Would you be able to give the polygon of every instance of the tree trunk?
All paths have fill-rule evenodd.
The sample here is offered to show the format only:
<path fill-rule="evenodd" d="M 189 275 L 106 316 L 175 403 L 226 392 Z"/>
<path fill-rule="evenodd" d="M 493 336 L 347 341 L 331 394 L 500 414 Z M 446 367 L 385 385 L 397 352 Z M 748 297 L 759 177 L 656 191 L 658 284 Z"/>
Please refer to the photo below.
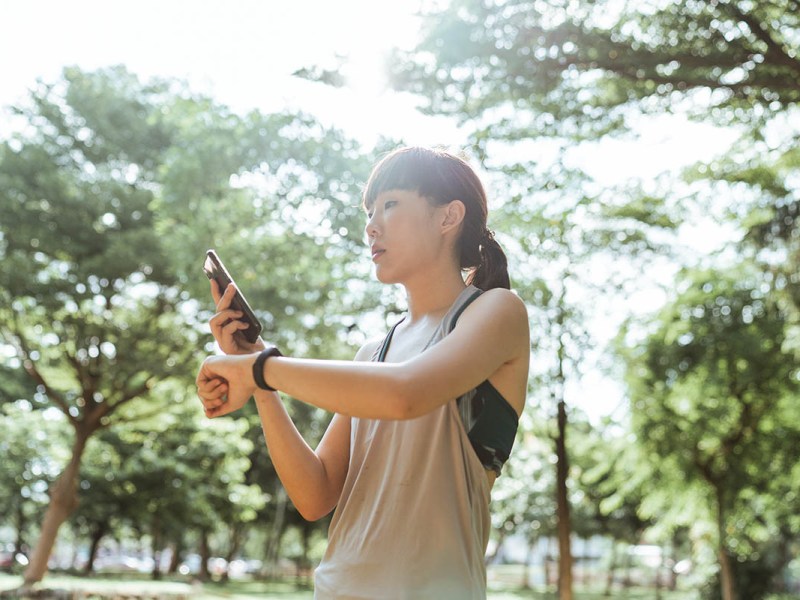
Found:
<path fill-rule="evenodd" d="M 567 489 L 567 480 L 569 467 L 566 449 L 566 432 L 567 418 L 565 401 L 561 399 L 558 403 L 558 433 L 555 441 L 557 462 L 557 478 L 556 485 L 559 553 L 558 586 L 560 600 L 573 600 L 572 583 L 572 561 L 570 537 L 571 533 L 570 512 Z"/>
<path fill-rule="evenodd" d="M 90 549 L 85 570 L 86 574 L 92 573 L 94 569 L 94 563 L 100 543 L 102 539 L 108 531 L 108 521 L 96 525 L 92 534 Z"/>
<path fill-rule="evenodd" d="M 14 556 L 21 553 L 24 553 L 24 545 L 23 533 L 26 524 L 26 520 L 23 503 L 19 502 L 17 505 L 16 516 L 16 534 L 14 548 Z"/>
<path fill-rule="evenodd" d="M 533 560 L 534 550 L 534 546 L 529 541 L 528 545 L 525 562 L 523 570 L 521 585 L 521 589 L 526 590 L 531 590 L 530 579 L 530 567 Z"/>
<path fill-rule="evenodd" d="M 154 563 L 151 575 L 152 580 L 156 581 L 161 579 L 161 571 L 160 566 L 162 550 L 162 537 L 160 520 L 158 514 L 156 514 L 153 519 L 151 538 L 151 551 Z"/>
<path fill-rule="evenodd" d="M 675 568 L 677 564 L 677 548 L 679 547 L 679 543 L 675 537 L 673 537 L 673 541 L 670 547 L 670 559 L 668 585 L 669 592 L 675 591 L 677 587 L 677 578 L 678 574 Z"/>
<path fill-rule="evenodd" d="M 199 577 L 201 581 L 208 581 L 210 578 L 208 563 L 210 556 L 210 552 L 208 538 L 208 531 L 202 530 L 200 538 L 200 560 Z"/>
<path fill-rule="evenodd" d="M 622 584 L 623 588 L 627 591 L 632 585 L 631 571 L 632 563 L 631 555 L 630 551 L 630 547 L 627 547 L 624 557 L 624 569 L 623 573 Z"/>
<path fill-rule="evenodd" d="M 225 557 L 226 565 L 223 575 L 223 581 L 225 582 L 229 581 L 230 577 L 229 568 L 230 570 L 230 563 L 235 560 L 243 544 L 245 536 L 245 523 L 237 522 L 230 527 L 230 542 L 228 551 Z"/>
<path fill-rule="evenodd" d="M 727 551 L 727 538 L 724 525 L 725 519 L 724 493 L 721 486 L 717 484 L 716 489 L 718 529 L 718 557 L 720 568 L 720 576 L 721 594 L 722 600 L 737 600 L 731 559 Z"/>
<path fill-rule="evenodd" d="M 552 546 L 553 544 L 553 537 L 547 537 L 547 549 L 545 558 L 543 562 L 545 583 L 548 588 L 555 583 L 557 583 L 557 577 L 553 575 L 552 570 L 553 558 L 554 554 Z"/>
<path fill-rule="evenodd" d="M 655 600 L 663 600 L 662 586 L 661 575 L 662 568 L 664 564 L 664 558 L 665 554 L 662 548 L 660 555 L 659 561 L 656 567 L 655 572 L 654 584 L 655 588 Z"/>
<path fill-rule="evenodd" d="M 719 551 L 719 555 L 721 582 L 721 594 L 723 600 L 736 600 L 735 585 L 734 587 L 733 572 L 730 557 L 725 548 L 720 547 Z"/>
<path fill-rule="evenodd" d="M 78 507 L 78 496 L 77 492 L 80 464 L 85 447 L 92 430 L 80 426 L 75 428 L 75 437 L 70 461 L 55 483 L 50 493 L 50 501 L 44 517 L 39 538 L 28 566 L 25 571 L 23 587 L 28 587 L 37 582 L 41 581 L 47 571 L 49 559 L 61 526 Z"/>
<path fill-rule="evenodd" d="M 791 536 L 787 527 L 781 527 L 778 549 L 778 563 L 779 567 L 776 571 L 777 575 L 774 579 L 774 591 L 780 593 L 787 593 L 790 591 L 787 579 L 784 575 L 786 568 L 792 559 L 792 554 L 790 550 L 789 543 Z"/>
<path fill-rule="evenodd" d="M 172 547 L 172 554 L 170 564 L 168 570 L 168 575 L 173 575 L 177 572 L 180 565 L 180 561 L 181 555 L 183 548 L 183 543 L 182 538 L 173 542 Z"/>
<path fill-rule="evenodd" d="M 603 595 L 607 597 L 611 596 L 612 589 L 617 565 L 617 546 L 616 542 L 612 542 L 610 562 L 606 582 L 606 586 Z"/>
<path fill-rule="evenodd" d="M 272 524 L 271 531 L 268 536 L 264 554 L 264 574 L 270 577 L 276 576 L 278 571 L 278 565 L 280 545 L 285 529 L 286 523 L 286 514 L 288 503 L 288 495 L 280 482 L 277 482 L 275 496 L 277 500 L 274 518 Z"/>
<path fill-rule="evenodd" d="M 504 526 L 500 526 L 502 527 L 497 528 L 498 536 L 497 542 L 493 552 L 491 554 L 487 554 L 485 558 L 485 565 L 487 566 L 495 563 L 500 555 L 502 548 L 506 535 L 506 531 Z"/>

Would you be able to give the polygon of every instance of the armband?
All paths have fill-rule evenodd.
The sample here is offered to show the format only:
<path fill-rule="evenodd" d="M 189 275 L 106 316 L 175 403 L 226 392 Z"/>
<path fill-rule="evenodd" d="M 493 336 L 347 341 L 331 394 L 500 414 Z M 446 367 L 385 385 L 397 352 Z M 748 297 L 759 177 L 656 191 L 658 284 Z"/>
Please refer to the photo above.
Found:
<path fill-rule="evenodd" d="M 276 389 L 268 385 L 264 377 L 264 365 L 268 358 L 275 356 L 283 356 L 276 346 L 270 346 L 261 352 L 260 353 L 253 364 L 253 378 L 257 387 L 264 390 L 271 391 L 277 391 Z"/>

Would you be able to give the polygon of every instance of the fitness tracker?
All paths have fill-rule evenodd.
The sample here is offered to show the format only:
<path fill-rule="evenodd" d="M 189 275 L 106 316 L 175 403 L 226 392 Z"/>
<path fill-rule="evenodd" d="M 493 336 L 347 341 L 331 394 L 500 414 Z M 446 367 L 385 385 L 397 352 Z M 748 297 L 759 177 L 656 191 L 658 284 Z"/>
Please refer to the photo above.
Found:
<path fill-rule="evenodd" d="M 264 364 L 268 358 L 275 356 L 283 356 L 276 346 L 271 346 L 261 352 L 260 352 L 253 365 L 253 378 L 258 388 L 269 391 L 277 391 L 276 389 L 268 385 L 264 377 Z"/>

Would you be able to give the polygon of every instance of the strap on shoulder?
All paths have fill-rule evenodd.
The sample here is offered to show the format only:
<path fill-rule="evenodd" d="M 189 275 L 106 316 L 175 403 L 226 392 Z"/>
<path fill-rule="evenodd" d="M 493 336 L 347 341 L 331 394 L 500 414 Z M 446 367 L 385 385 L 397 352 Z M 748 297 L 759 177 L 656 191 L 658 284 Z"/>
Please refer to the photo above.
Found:
<path fill-rule="evenodd" d="M 384 362 L 392 338 L 395 330 L 398 326 L 405 318 L 404 316 L 396 323 L 392 327 L 385 338 L 380 348 L 380 350 L 376 359 L 377 362 Z"/>
<path fill-rule="evenodd" d="M 483 293 L 480 289 L 476 288 L 466 299 L 462 304 L 456 311 L 451 318 L 448 330 L 448 334 L 454 329 L 457 322 L 461 315 L 468 306 Z"/>

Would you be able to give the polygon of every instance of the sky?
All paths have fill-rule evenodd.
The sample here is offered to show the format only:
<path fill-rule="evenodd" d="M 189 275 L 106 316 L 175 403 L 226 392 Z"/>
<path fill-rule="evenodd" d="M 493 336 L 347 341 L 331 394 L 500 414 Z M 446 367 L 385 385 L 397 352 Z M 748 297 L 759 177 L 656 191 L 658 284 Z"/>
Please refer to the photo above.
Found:
<path fill-rule="evenodd" d="M 236 110 L 259 109 L 266 112 L 288 108 L 302 109 L 370 144 L 381 134 L 420 144 L 452 143 L 460 139 L 457 127 L 444 119 L 426 118 L 414 110 L 414 99 L 386 91 L 380 67 L 385 55 L 393 47 L 408 47 L 419 31 L 419 23 L 413 12 L 416 2 L 375 0 L 296 0 L 277 2 L 266 0 L 139 0 L 135 2 L 100 0 L 6 0 L 0 3 L 0 105 L 16 104 L 39 77 L 52 81 L 65 65 L 77 65 L 87 70 L 122 63 L 142 78 L 156 75 L 187 79 L 195 90 L 205 92 Z M 315 65 L 335 67 L 339 56 L 346 59 L 349 88 L 336 90 L 291 76 L 298 69 Z"/>
<path fill-rule="evenodd" d="M 266 112 L 288 108 L 301 109 L 369 144 L 384 135 L 415 144 L 439 144 L 456 147 L 464 142 L 464 130 L 446 118 L 425 116 L 416 110 L 417 99 L 387 90 L 380 66 L 392 47 L 412 48 L 422 25 L 415 13 L 421 0 L 283 0 L 136 0 L 1 0 L 0 5 L 0 107 L 19 103 L 38 78 L 53 82 L 66 65 L 75 65 L 88 70 L 121 63 L 141 77 L 164 76 L 188 80 L 195 90 L 205 92 L 236 110 L 259 109 Z M 705 156 L 722 142 L 704 126 L 690 126 L 684 119 L 664 117 L 642 128 L 643 137 L 635 143 L 615 142 L 602 148 L 585 148 L 581 154 L 582 165 L 603 184 L 633 175 L 646 177 Z M 335 89 L 292 76 L 297 69 L 311 66 L 336 67 L 339 56 L 347 60 L 344 73 L 350 83 L 346 89 Z M 0 125 L 0 134 L 6 133 L 8 120 Z"/>
<path fill-rule="evenodd" d="M 141 77 L 162 76 L 187 80 L 195 91 L 205 92 L 237 111 L 256 109 L 267 112 L 288 108 L 308 111 L 326 124 L 338 127 L 369 146 L 381 136 L 400 139 L 409 144 L 444 145 L 457 150 L 464 141 L 464 130 L 446 118 L 424 116 L 416 110 L 417 98 L 387 90 L 380 65 L 393 47 L 412 48 L 422 25 L 414 13 L 419 0 L 226 0 L 0 0 L 0 106 L 7 107 L 21 102 L 37 80 L 56 81 L 64 66 L 77 65 L 86 71 L 120 63 Z M 690 123 L 680 117 L 663 117 L 642 124 L 639 140 L 587 145 L 575 153 L 575 161 L 603 186 L 631 177 L 647 178 L 717 153 L 733 141 L 733 134 Z M 333 67 L 345 60 L 343 71 L 350 84 L 345 89 L 335 89 L 292 76 L 301 67 Z M 595 410 L 610 412 L 619 401 L 619 388 L 607 381 L 606 405 Z M 706 231 L 695 239 L 701 252 L 718 242 Z M 0 137 L 8 132 L 12 123 L 5 112 L 0 117 Z M 593 390 L 604 384 L 595 380 Z"/>

